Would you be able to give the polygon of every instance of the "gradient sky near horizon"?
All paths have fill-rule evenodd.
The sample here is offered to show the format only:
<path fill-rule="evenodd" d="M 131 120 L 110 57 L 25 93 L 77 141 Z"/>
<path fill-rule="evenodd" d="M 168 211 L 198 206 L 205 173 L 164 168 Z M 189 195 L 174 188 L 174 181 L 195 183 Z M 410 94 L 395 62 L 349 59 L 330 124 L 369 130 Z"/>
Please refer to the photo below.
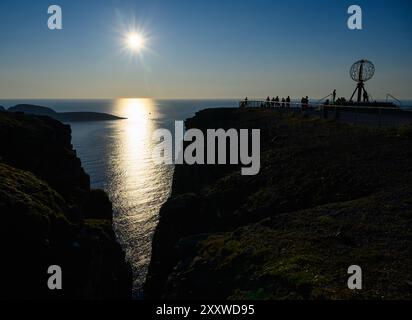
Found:
<path fill-rule="evenodd" d="M 367 58 L 376 64 L 376 76 L 366 84 L 372 98 L 384 98 L 387 92 L 402 99 L 412 99 L 412 2 L 408 0 L 312 0 L 274 0 L 270 1 L 256 0 L 229 1 L 223 0 L 196 1 L 192 0 L 59 0 L 53 1 L 35 0 L 1 0 L 0 5 L 0 98 L 105 98 L 128 97 L 179 98 L 262 98 L 268 95 L 323 97 L 336 88 L 339 96 L 350 96 L 356 84 L 349 78 L 349 67 L 358 59 Z M 122 37 L 133 25 L 143 31 L 147 38 L 148 49 L 134 56 L 124 48 Z M 352 3 L 362 6 L 364 31 L 350 31 L 347 27 L 347 9 Z M 53 4 L 61 5 L 63 12 L 63 31 L 52 31 L 47 28 L 47 7 Z"/>

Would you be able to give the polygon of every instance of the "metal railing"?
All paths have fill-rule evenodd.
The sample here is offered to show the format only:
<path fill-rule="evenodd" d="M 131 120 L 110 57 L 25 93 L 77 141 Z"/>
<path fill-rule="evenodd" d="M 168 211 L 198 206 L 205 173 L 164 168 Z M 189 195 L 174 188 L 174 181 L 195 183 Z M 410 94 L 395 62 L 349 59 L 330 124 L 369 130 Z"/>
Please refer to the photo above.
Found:
<path fill-rule="evenodd" d="M 412 124 L 412 108 L 404 108 L 385 106 L 363 105 L 333 105 L 316 102 L 303 103 L 294 101 L 290 102 L 259 100 L 244 100 L 239 102 L 239 108 L 256 108 L 275 109 L 282 112 L 289 113 L 303 113 L 308 116 L 316 116 L 325 119 L 333 119 L 339 122 L 364 125 L 381 127 L 382 126 L 388 126 L 407 125 Z"/>
<path fill-rule="evenodd" d="M 393 94 L 388 93 L 386 96 L 386 102 L 389 102 L 389 98 L 391 98 L 399 103 L 400 107 L 401 106 L 403 105 L 402 101 L 401 101 L 392 95 Z"/>

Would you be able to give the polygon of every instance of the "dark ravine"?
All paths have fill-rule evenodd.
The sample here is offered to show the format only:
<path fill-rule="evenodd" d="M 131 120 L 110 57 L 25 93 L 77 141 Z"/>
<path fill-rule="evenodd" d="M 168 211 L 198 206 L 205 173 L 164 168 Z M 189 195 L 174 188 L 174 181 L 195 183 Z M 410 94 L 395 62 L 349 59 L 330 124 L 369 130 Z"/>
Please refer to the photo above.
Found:
<path fill-rule="evenodd" d="M 0 111 L 0 206 L 2 231 L 0 237 L 2 260 L 0 267 L 1 298 L 48 299 L 127 299 L 131 297 L 132 276 L 130 266 L 125 261 L 125 256 L 112 230 L 112 204 L 104 191 L 90 189 L 90 178 L 84 171 L 71 143 L 71 130 L 69 126 L 45 116 L 34 116 Z M 48 267 L 52 265 L 60 265 L 63 273 L 63 291 L 50 291 L 47 286 Z"/>
<path fill-rule="evenodd" d="M 153 239 L 153 251 L 145 288 L 145 298 L 150 299 L 357 299 L 412 299 L 412 193 L 411 188 L 412 126 L 382 129 L 364 128 L 296 115 L 285 115 L 272 110 L 211 109 L 198 112 L 195 117 L 186 121 L 186 128 L 261 128 L 262 168 L 258 176 L 242 177 L 238 166 L 176 166 L 172 194 L 160 211 L 160 220 Z M 362 266 L 364 271 L 364 290 L 356 292 L 347 289 L 348 267 L 355 264 Z"/>

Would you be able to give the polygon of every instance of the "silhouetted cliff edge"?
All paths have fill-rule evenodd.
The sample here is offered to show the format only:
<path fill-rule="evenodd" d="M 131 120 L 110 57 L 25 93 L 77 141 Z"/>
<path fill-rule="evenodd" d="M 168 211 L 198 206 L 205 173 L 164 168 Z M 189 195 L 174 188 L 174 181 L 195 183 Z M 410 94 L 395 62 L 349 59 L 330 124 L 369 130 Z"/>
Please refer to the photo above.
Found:
<path fill-rule="evenodd" d="M 152 258 L 145 287 L 145 298 L 150 299 L 406 299 L 412 299 L 412 192 L 411 187 L 412 127 L 401 127 L 390 129 L 368 129 L 294 115 L 286 115 L 270 110 L 211 109 L 198 112 L 195 117 L 186 121 L 187 128 L 257 128 L 261 128 L 262 168 L 258 176 L 241 176 L 237 166 L 177 166 L 175 170 L 172 195 L 160 211 L 160 221 L 154 236 Z M 347 288 L 348 268 L 351 264 L 363 267 L 363 291 L 352 291 Z"/>
<path fill-rule="evenodd" d="M 0 201 L 1 223 L 0 243 L 2 257 L 0 267 L 1 298 L 54 299 L 64 298 L 95 299 L 111 298 L 118 299 L 130 298 L 132 281 L 130 268 L 112 230 L 112 205 L 106 194 L 102 191 L 90 189 L 89 177 L 84 171 L 71 144 L 71 127 L 50 118 L 5 112 L 0 112 Z M 50 291 L 47 286 L 47 268 L 53 264 L 62 267 L 63 281 L 63 291 Z"/>

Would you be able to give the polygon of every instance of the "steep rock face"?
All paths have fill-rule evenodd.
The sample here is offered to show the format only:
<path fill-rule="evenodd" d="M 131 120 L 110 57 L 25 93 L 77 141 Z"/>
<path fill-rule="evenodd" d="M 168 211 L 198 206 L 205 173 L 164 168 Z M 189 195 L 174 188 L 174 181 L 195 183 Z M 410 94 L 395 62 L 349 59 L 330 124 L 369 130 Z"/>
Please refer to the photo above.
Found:
<path fill-rule="evenodd" d="M 71 146 L 70 127 L 46 117 L 37 117 L 18 114 L 0 113 L 0 204 L 1 220 L 0 249 L 2 253 L 2 262 L 0 266 L 2 289 L 0 296 L 4 298 L 51 299 L 69 298 L 92 299 L 114 298 L 119 299 L 130 297 L 132 281 L 130 268 L 112 230 L 112 216 L 111 203 L 104 191 L 90 190 L 89 178 L 82 168 L 80 162 Z M 63 291 L 50 291 L 47 286 L 47 268 L 52 265 L 58 265 L 62 268 L 63 278 Z"/>
<path fill-rule="evenodd" d="M 83 197 L 84 193 L 90 191 L 90 179 L 81 166 L 80 161 L 72 147 L 71 140 L 71 127 L 47 117 L 40 117 L 21 114 L 3 113 L 0 119 L 0 156 L 3 162 L 11 164 L 16 167 L 21 169 L 30 171 L 46 181 L 64 197 L 68 200 L 76 202 Z"/>
<path fill-rule="evenodd" d="M 412 250 L 410 232 L 412 225 L 412 194 L 407 190 L 412 180 L 410 165 L 412 143 L 410 127 L 377 130 L 343 125 L 332 122 L 293 115 L 286 115 L 269 110 L 214 109 L 202 111 L 185 123 L 188 128 L 251 128 L 261 128 L 261 172 L 256 176 L 241 176 L 238 166 L 176 166 L 172 196 L 160 211 L 160 221 L 154 236 L 152 258 L 145 287 L 146 297 L 150 299 L 164 298 L 171 299 L 274 299 L 411 298 L 410 284 L 412 276 L 410 267 Z M 347 289 L 347 267 L 358 263 L 369 271 L 367 288 L 358 294 Z"/>

